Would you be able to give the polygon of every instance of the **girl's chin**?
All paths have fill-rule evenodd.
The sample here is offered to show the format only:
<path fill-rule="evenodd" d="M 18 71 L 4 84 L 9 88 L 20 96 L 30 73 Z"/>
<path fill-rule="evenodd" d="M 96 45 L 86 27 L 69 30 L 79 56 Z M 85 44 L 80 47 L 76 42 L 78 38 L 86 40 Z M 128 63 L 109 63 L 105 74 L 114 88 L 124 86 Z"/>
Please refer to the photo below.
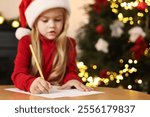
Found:
<path fill-rule="evenodd" d="M 47 36 L 47 39 L 52 40 L 56 38 L 55 36 Z"/>

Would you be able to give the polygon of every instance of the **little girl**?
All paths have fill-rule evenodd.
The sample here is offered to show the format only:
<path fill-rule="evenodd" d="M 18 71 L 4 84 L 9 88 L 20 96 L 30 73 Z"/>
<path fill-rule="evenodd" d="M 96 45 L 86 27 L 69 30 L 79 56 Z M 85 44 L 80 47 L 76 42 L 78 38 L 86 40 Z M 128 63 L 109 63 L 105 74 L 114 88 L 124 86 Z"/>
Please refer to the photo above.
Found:
<path fill-rule="evenodd" d="M 22 28 L 17 29 L 16 33 L 16 37 L 19 39 L 17 55 L 15 59 L 15 65 L 14 70 L 12 76 L 12 80 L 15 86 L 20 89 L 34 93 L 48 93 L 52 87 L 52 85 L 60 85 L 60 89 L 71 88 L 69 87 L 74 87 L 82 91 L 87 91 L 91 90 L 91 89 L 82 84 L 80 79 L 78 77 L 76 69 L 76 59 L 75 40 L 71 38 L 66 36 L 68 27 L 68 20 L 70 13 L 70 9 L 69 5 L 68 0 L 22 0 L 19 8 L 20 10 L 20 17 Z M 31 43 L 35 53 L 41 69 L 44 75 L 44 79 L 41 78 L 30 49 L 29 46 Z M 22 27 L 26 27 L 26 21 L 31 30 L 31 32 L 27 29 Z"/>

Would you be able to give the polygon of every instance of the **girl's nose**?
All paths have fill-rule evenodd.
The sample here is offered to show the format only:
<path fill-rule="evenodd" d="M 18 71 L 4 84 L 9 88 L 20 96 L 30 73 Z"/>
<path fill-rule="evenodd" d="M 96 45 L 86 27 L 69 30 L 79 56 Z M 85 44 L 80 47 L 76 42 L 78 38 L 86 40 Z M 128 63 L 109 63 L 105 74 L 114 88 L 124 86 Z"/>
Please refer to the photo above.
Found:
<path fill-rule="evenodd" d="M 54 28 L 55 26 L 55 24 L 53 20 L 50 20 L 48 24 L 49 29 L 50 28 Z"/>

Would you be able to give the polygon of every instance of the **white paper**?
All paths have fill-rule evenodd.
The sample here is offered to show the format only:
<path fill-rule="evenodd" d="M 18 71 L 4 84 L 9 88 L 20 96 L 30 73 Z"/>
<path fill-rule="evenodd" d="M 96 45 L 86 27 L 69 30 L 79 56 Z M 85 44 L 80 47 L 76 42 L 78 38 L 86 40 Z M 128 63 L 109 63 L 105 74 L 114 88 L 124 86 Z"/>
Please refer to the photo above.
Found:
<path fill-rule="evenodd" d="M 82 96 L 87 95 L 91 95 L 96 94 L 103 93 L 105 92 L 91 91 L 85 92 L 77 90 L 78 89 L 70 89 L 60 90 L 59 91 L 58 86 L 53 86 L 51 90 L 50 89 L 50 93 L 46 94 L 33 94 L 29 92 L 26 92 L 17 88 L 7 88 L 4 90 L 9 90 L 10 91 L 22 93 L 31 95 L 43 97 L 50 98 L 56 98 L 67 97 Z"/>

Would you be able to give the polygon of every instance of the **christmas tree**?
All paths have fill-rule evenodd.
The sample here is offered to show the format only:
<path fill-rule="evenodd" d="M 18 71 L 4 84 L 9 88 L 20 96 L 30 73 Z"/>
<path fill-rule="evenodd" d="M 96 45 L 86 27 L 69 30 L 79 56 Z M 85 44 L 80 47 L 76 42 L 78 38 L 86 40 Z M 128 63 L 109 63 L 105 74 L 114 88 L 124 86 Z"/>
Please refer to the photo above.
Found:
<path fill-rule="evenodd" d="M 150 0 L 95 0 L 95 3 L 84 7 L 86 11 L 89 16 L 89 22 L 81 27 L 78 33 L 78 44 L 81 51 L 78 56 L 78 60 L 81 61 L 77 63 L 79 70 L 79 75 L 87 86 L 92 86 L 124 87 L 123 88 L 136 90 L 145 92 L 150 93 L 150 71 L 149 73 L 150 65 L 150 47 L 149 49 L 150 41 L 150 17 L 149 13 L 150 7 Z"/>

